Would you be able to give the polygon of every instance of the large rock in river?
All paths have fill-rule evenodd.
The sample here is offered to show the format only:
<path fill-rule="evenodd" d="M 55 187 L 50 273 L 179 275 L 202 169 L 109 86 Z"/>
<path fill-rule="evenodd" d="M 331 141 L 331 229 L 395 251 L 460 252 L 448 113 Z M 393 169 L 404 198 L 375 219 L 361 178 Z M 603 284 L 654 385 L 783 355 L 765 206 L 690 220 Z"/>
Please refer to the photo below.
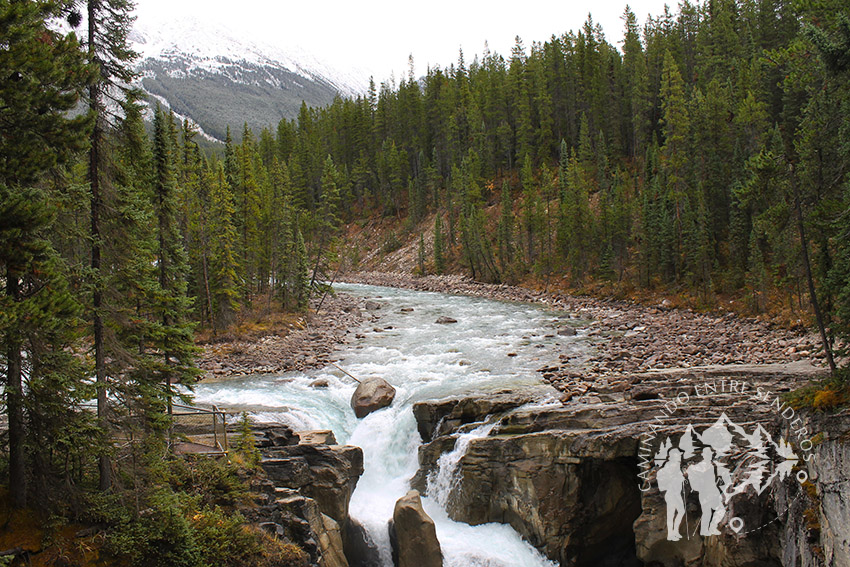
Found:
<path fill-rule="evenodd" d="M 412 490 L 396 502 L 390 528 L 398 567 L 442 567 L 442 552 L 437 536 L 434 522 L 423 509 L 419 492 Z"/>
<path fill-rule="evenodd" d="M 386 381 L 380 378 L 371 378 L 363 380 L 353 394 L 351 401 L 351 406 L 354 411 L 357 418 L 362 418 L 379 409 L 389 406 L 394 399 L 396 392 L 395 388 Z"/>

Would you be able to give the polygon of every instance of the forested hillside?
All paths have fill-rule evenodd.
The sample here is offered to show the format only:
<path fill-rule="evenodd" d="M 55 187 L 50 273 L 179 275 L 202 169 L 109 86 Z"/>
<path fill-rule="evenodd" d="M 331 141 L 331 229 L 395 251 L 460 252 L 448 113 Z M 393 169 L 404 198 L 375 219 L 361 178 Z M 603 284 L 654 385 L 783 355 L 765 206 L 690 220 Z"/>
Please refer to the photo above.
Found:
<path fill-rule="evenodd" d="M 409 75 L 397 85 L 384 83 L 363 98 L 339 100 L 326 109 L 303 109 L 297 121 L 280 123 L 276 133 L 263 131 L 258 147 L 264 164 L 271 169 L 274 158 L 288 170 L 294 207 L 313 212 L 340 197 L 346 222 L 369 215 L 406 217 L 408 230 L 416 234 L 427 214 L 437 213 L 436 251 L 428 250 L 426 270 L 439 271 L 453 250 L 473 277 L 488 281 L 515 281 L 527 274 L 566 276 L 572 283 L 607 280 L 645 288 L 661 285 L 697 296 L 710 308 L 717 293 L 743 296 L 750 314 L 780 307 L 807 314 L 816 289 L 825 333 L 848 329 L 848 155 L 847 12 L 840 3 L 733 2 L 721 0 L 700 5 L 687 3 L 640 26 L 628 8 L 624 14 L 625 36 L 621 50 L 606 41 L 602 30 L 589 20 L 581 30 L 524 47 L 519 38 L 509 58 L 487 52 L 467 63 L 463 54 L 449 68 L 434 68 L 418 79 L 412 61 Z M 499 214 L 484 215 L 489 206 L 498 203 Z"/>
<path fill-rule="evenodd" d="M 252 309 L 305 311 L 309 300 L 351 255 L 342 238 L 344 225 L 375 217 L 397 218 L 413 238 L 433 230 L 433 245 L 422 245 L 422 270 L 439 273 L 451 264 L 486 282 L 514 282 L 528 276 L 562 276 L 574 285 L 605 280 L 645 288 L 663 286 L 702 297 L 708 307 L 718 293 L 746 296 L 751 312 L 764 311 L 775 298 L 814 317 L 825 345 L 838 349 L 850 331 L 850 14 L 842 1 L 715 0 L 650 19 L 643 27 L 627 8 L 624 14 L 625 40 L 615 47 L 590 20 L 580 30 L 525 47 L 519 39 L 509 56 L 488 52 L 418 76 L 414 64 L 401 82 L 373 85 L 366 97 L 339 99 L 325 109 L 302 106 L 299 117 L 255 133 L 240 124 L 241 143 L 228 142 L 223 157 L 202 153 L 191 127 L 156 109 L 152 136 L 147 135 L 126 37 L 133 14 L 129 0 L 0 1 L 0 264 L 3 286 L 0 308 L 10 502 L 18 508 L 41 503 L 91 521 L 119 526 L 127 538 L 164 525 L 182 534 L 209 528 L 186 514 L 174 521 L 169 510 L 202 505 L 177 490 L 167 494 L 154 487 L 177 477 L 163 464 L 172 405 L 198 374 L 193 359 L 195 330 L 218 334 Z M 89 25 L 67 34 L 54 31 L 52 17 L 79 25 L 84 12 Z M 179 564 L 158 548 L 163 565 L 198 564 L 200 555 Z M 114 432 L 130 433 L 134 441 L 116 448 Z M 92 501 L 96 486 L 115 498 Z"/>

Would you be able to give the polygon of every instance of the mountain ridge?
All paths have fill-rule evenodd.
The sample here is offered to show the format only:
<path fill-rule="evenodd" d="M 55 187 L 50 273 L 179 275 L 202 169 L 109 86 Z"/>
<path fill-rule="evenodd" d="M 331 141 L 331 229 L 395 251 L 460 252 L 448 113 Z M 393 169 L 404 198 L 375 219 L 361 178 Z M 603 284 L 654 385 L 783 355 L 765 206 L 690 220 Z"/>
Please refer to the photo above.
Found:
<path fill-rule="evenodd" d="M 355 96 L 365 92 L 369 82 L 364 73 L 356 69 L 338 70 L 296 46 L 276 46 L 245 38 L 224 26 L 195 20 L 161 20 L 139 17 L 129 37 L 133 48 L 140 55 L 136 68 L 140 75 L 140 85 L 151 97 L 150 104 L 162 104 L 196 124 L 207 139 L 224 141 L 228 125 L 234 130 L 234 137 L 238 139 L 243 123 L 256 132 L 265 127 L 274 127 L 282 118 L 296 118 L 303 100 L 309 106 L 323 106 L 331 103 L 337 96 Z"/>

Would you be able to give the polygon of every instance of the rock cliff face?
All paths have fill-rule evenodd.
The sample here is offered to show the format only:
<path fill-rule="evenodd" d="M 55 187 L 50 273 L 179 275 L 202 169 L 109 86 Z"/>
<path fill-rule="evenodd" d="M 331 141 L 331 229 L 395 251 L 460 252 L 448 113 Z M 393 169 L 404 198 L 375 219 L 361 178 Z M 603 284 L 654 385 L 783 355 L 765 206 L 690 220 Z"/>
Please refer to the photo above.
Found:
<path fill-rule="evenodd" d="M 627 377 L 628 387 L 619 392 L 592 392 L 562 404 L 526 406 L 527 398 L 506 396 L 446 400 L 416 405 L 415 412 L 424 444 L 420 451 L 420 469 L 413 481 L 414 489 L 426 490 L 428 476 L 436 472 L 439 455 L 453 448 L 457 434 L 486 419 L 499 421 L 489 436 L 472 440 L 456 471 L 459 482 L 448 500 L 450 517 L 474 524 L 496 521 L 509 524 L 550 558 L 565 566 L 700 565 L 717 567 L 850 565 L 850 451 L 847 446 L 850 416 L 793 417 L 779 395 L 795 386 L 804 367 L 778 365 L 758 367 L 716 367 L 640 374 Z M 680 542 L 667 541 L 666 501 L 655 483 L 652 457 L 642 445 L 651 437 L 659 443 L 690 425 L 695 431 L 704 431 L 726 418 L 732 434 L 756 432 L 778 439 L 783 432 L 800 459 L 782 482 L 777 478 L 759 494 L 752 486 L 733 498 L 719 528 L 722 535 L 700 536 L 700 500 L 692 489 L 684 501 L 685 515 Z M 734 478 L 747 480 L 747 469 L 733 470 Z"/>
<path fill-rule="evenodd" d="M 351 496 L 363 471 L 363 453 L 359 447 L 336 445 L 330 432 L 304 432 L 296 434 L 286 427 L 265 430 L 265 440 L 258 443 L 263 453 L 262 466 L 268 478 L 264 487 L 256 520 L 267 530 L 298 542 L 310 555 L 312 564 L 322 567 L 350 567 L 371 566 L 376 552 L 361 527 L 349 518 L 348 509 Z"/>

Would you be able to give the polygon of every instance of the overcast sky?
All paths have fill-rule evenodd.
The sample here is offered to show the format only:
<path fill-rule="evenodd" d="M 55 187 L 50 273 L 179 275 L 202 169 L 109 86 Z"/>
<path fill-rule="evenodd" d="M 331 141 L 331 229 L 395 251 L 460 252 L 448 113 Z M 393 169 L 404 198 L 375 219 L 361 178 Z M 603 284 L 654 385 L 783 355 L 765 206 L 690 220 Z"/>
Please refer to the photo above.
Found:
<path fill-rule="evenodd" d="M 377 0 L 368 1 L 344 0 L 295 1 L 283 0 L 136 0 L 139 18 L 164 17 L 179 19 L 193 17 L 224 24 L 257 40 L 282 45 L 297 45 L 338 67 L 357 65 L 380 82 L 389 78 L 392 72 L 397 78 L 406 74 L 408 55 L 413 54 L 417 75 L 425 74 L 428 65 L 446 67 L 457 60 L 458 50 L 462 47 L 467 64 L 483 52 L 486 40 L 491 50 L 507 57 L 518 34 L 526 46 L 581 27 L 591 12 L 595 22 L 601 23 L 608 41 L 620 47 L 623 26 L 622 15 L 628 2 L 642 26 L 649 14 L 656 16 L 663 12 L 664 0 L 598 0 L 588 3 L 571 0 L 518 0 L 511 3 L 473 0 L 423 0 L 416 2 Z"/>

